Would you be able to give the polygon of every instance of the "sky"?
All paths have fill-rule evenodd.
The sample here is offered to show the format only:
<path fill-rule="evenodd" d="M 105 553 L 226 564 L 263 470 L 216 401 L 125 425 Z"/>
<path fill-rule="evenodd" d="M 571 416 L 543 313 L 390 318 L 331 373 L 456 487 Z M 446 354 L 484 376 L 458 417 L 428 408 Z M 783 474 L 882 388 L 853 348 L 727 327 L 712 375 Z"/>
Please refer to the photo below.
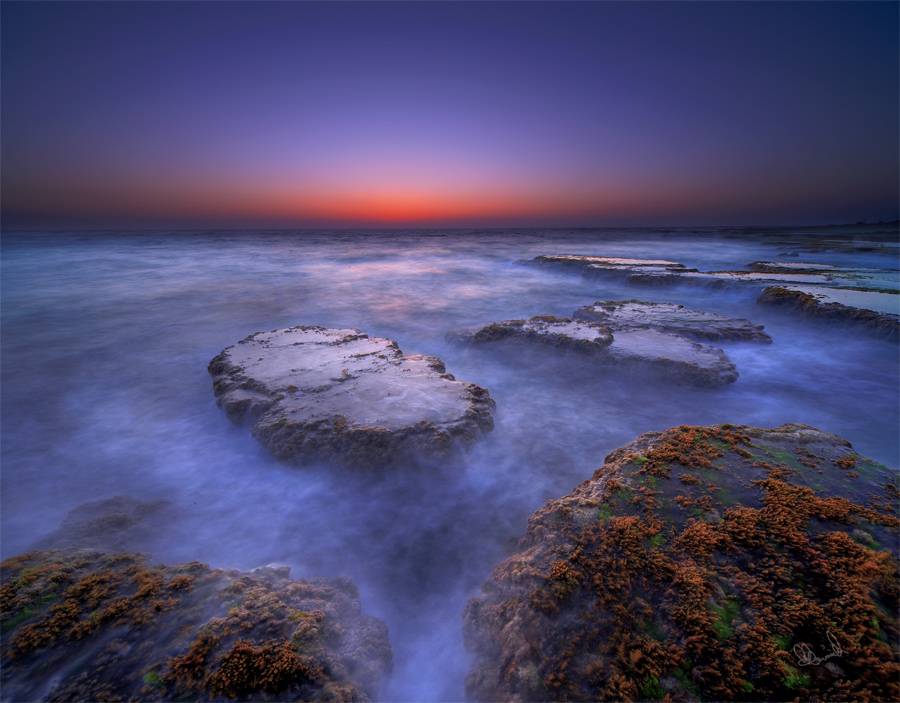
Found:
<path fill-rule="evenodd" d="M 11 2 L 0 1 L 0 211 L 3 228 L 80 227 L 547 227 L 819 224 L 897 219 L 900 205 L 900 2 Z"/>

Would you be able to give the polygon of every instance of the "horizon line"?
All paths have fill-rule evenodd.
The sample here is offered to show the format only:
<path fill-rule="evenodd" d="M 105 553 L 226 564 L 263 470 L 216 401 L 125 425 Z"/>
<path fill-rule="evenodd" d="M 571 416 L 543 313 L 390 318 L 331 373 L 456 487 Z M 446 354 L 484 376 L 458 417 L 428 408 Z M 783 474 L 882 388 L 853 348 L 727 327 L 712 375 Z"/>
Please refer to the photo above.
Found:
<path fill-rule="evenodd" d="M 564 225 L 534 226 L 479 226 L 453 227 L 429 226 L 387 227 L 375 226 L 345 227 L 311 226 L 286 227 L 248 226 L 233 227 L 225 226 L 188 227 L 151 227 L 141 226 L 111 227 L 55 226 L 51 227 L 23 226 L 6 228 L 0 225 L 0 236 L 5 232 L 62 232 L 69 231 L 92 232 L 152 231 L 187 232 L 237 231 L 253 231 L 257 230 L 278 232 L 299 231 L 395 231 L 440 230 L 460 231 L 473 230 L 544 230 L 563 229 L 567 230 L 630 229 L 667 229 L 671 230 L 692 229 L 754 228 L 759 229 L 849 227 L 887 225 L 900 225 L 900 219 L 889 220 L 846 222 L 834 222 L 826 224 L 747 224 L 685 225 L 582 225 L 578 226 Z"/>

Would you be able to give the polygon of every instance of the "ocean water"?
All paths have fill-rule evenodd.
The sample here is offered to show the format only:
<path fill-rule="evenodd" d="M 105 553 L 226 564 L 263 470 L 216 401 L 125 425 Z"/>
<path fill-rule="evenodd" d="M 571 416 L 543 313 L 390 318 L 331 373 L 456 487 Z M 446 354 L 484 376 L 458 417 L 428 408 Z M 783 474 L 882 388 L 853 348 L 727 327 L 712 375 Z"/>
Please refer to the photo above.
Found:
<path fill-rule="evenodd" d="M 394 672 L 383 693 L 384 700 L 462 700 L 468 661 L 462 644 L 461 611 L 497 563 L 513 551 L 530 514 L 590 476 L 607 453 L 644 433 L 682 424 L 742 423 L 768 428 L 787 422 L 805 423 L 844 437 L 863 455 L 898 466 L 898 346 L 850 327 L 805 320 L 786 311 L 756 305 L 756 288 L 640 287 L 616 281 L 588 280 L 568 271 L 517 264 L 538 255 L 561 253 L 668 259 L 704 270 L 736 269 L 787 251 L 765 239 L 720 231 L 661 230 L 431 231 L 175 232 L 4 232 L 2 239 L 2 441 L 0 457 L 3 559 L 25 551 L 83 502 L 120 494 L 175 501 L 179 517 L 147 543 L 157 561 L 201 560 L 215 567 L 246 569 L 273 563 L 292 566 L 294 577 L 349 575 L 359 585 L 364 612 L 386 620 L 395 654 Z M 396 340 L 404 352 L 439 356 L 458 379 L 486 386 L 497 403 L 495 429 L 470 451 L 431 471 L 398 470 L 378 477 L 326 466 L 282 467 L 242 428 L 233 427 L 215 405 L 207 364 L 219 351 L 254 332 L 302 324 L 352 328 Z M 564 316 L 593 301 L 631 299 L 670 302 L 763 323 L 774 344 L 721 343 L 741 374 L 736 384 L 713 390 L 669 386 L 628 372 L 604 373 L 575 358 L 551 354 L 517 356 L 445 343 L 447 330 L 540 314 Z M 801 254 L 801 261 L 898 269 L 898 258 L 872 252 L 842 253 Z"/>

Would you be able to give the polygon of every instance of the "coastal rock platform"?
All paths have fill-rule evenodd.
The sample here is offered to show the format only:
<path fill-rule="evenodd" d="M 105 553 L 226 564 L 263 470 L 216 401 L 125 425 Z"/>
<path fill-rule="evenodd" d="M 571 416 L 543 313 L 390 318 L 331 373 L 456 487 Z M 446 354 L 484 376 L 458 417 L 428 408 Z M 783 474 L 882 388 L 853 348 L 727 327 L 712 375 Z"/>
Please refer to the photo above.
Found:
<path fill-rule="evenodd" d="M 898 473 L 856 454 L 848 442 L 808 426 L 787 424 L 772 430 L 719 424 L 711 427 L 679 427 L 645 434 L 606 457 L 604 465 L 570 494 L 550 502 L 531 517 L 517 552 L 497 567 L 479 597 L 470 600 L 464 612 L 464 640 L 474 661 L 466 682 L 467 694 L 478 701 L 588 700 L 897 700 L 900 696 L 900 631 L 898 627 Z"/>
<path fill-rule="evenodd" d="M 218 355 L 208 364 L 218 404 L 235 424 L 253 423 L 252 434 L 279 460 L 293 465 L 322 460 L 368 469 L 402 460 L 413 461 L 418 455 L 447 455 L 456 445 L 467 447 L 493 428 L 493 401 L 485 388 L 455 380 L 438 358 L 419 355 L 404 355 L 393 340 L 371 337 L 355 329 L 330 329 L 313 326 L 302 326 L 251 335 Z"/>

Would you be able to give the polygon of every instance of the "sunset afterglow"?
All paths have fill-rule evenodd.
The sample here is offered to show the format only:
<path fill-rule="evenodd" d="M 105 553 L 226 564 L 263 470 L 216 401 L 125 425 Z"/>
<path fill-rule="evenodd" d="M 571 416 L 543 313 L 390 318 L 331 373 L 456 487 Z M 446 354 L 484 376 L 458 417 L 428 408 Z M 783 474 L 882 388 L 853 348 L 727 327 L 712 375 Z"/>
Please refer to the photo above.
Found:
<path fill-rule="evenodd" d="M 721 224 L 893 219 L 898 213 L 897 4 L 881 3 L 32 3 L 3 2 L 3 223 L 22 227 L 45 224 L 295 226 Z"/>

